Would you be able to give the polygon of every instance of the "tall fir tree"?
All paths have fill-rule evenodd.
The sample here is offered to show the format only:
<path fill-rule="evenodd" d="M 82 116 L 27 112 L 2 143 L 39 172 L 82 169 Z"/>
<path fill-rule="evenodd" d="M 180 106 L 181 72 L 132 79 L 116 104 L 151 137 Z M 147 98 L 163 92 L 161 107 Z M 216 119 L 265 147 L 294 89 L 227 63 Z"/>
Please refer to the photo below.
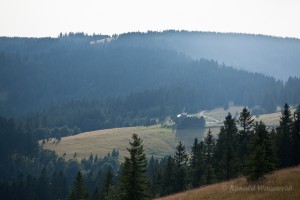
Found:
<path fill-rule="evenodd" d="M 237 137 L 238 131 L 235 120 L 232 116 L 231 113 L 227 113 L 229 114 L 225 117 L 224 125 L 224 129 L 226 137 L 226 140 L 231 143 L 232 146 L 235 151 L 237 150 L 238 136 Z"/>
<path fill-rule="evenodd" d="M 55 172 L 52 177 L 51 184 L 51 192 L 53 199 L 65 199 L 68 193 L 67 183 L 66 178 L 61 170 L 59 173 L 57 173 Z"/>
<path fill-rule="evenodd" d="M 204 169 L 204 173 L 202 178 L 202 182 L 204 185 L 211 184 L 216 182 L 216 179 L 215 170 L 212 164 L 206 164 Z"/>
<path fill-rule="evenodd" d="M 198 187 L 201 183 L 202 178 L 204 169 L 204 144 L 202 141 L 200 142 L 199 143 L 197 138 L 195 138 L 191 150 L 190 163 L 189 167 L 189 171 L 190 179 L 192 187 Z"/>
<path fill-rule="evenodd" d="M 280 120 L 280 125 L 277 130 L 278 134 L 278 146 L 279 166 L 282 167 L 286 167 L 291 166 L 292 162 L 292 150 L 291 146 L 292 142 L 291 140 L 292 130 L 292 117 L 289 105 L 286 103 L 284 106 Z"/>
<path fill-rule="evenodd" d="M 111 164 L 108 168 L 104 181 L 101 194 L 105 197 L 106 196 L 108 195 L 109 190 L 110 186 L 114 185 L 113 184 L 113 179 L 114 177 L 113 170 L 111 166 Z"/>
<path fill-rule="evenodd" d="M 295 166 L 300 164 L 300 104 L 295 111 L 293 116 L 294 120 L 292 126 L 292 165 L 294 165 Z"/>
<path fill-rule="evenodd" d="M 212 134 L 210 128 L 205 138 L 204 139 L 204 173 L 202 179 L 202 183 L 205 184 L 210 184 L 215 182 L 216 180 L 215 170 L 213 166 L 213 155 L 215 148 L 215 140 Z"/>
<path fill-rule="evenodd" d="M 87 200 L 88 198 L 88 192 L 85 184 L 83 178 L 82 173 L 79 171 L 77 174 L 73 183 L 72 190 L 70 191 L 68 199 L 71 200 Z"/>
<path fill-rule="evenodd" d="M 44 167 L 41 172 L 40 176 L 38 180 L 37 189 L 36 188 L 37 195 L 39 199 L 46 199 L 44 200 L 50 199 L 50 188 L 49 181 L 46 169 Z"/>
<path fill-rule="evenodd" d="M 246 107 L 244 107 L 238 118 L 237 123 L 241 126 L 242 130 L 240 130 L 238 136 L 238 140 L 237 153 L 240 160 L 240 164 L 242 168 L 244 167 L 247 156 L 249 149 L 249 145 L 252 132 L 253 133 L 252 129 L 254 126 L 255 125 L 253 117 L 250 112 Z"/>
<path fill-rule="evenodd" d="M 250 151 L 251 153 L 248 158 L 246 166 L 245 175 L 246 175 L 248 180 L 253 181 L 261 179 L 264 175 L 268 173 L 273 171 L 275 168 L 275 154 L 270 136 L 270 135 L 266 129 L 266 126 L 261 122 L 257 123 L 255 129 L 255 133 L 251 139 Z"/>
<path fill-rule="evenodd" d="M 152 155 L 149 161 L 148 166 L 147 172 L 149 177 L 155 176 L 154 175 L 157 167 L 157 163 L 153 156 L 154 155 Z"/>
<path fill-rule="evenodd" d="M 212 164 L 213 162 L 213 155 L 215 147 L 215 140 L 212 134 L 210 128 L 205 138 L 204 139 L 204 158 L 205 164 Z"/>
<path fill-rule="evenodd" d="M 176 151 L 174 157 L 175 162 L 179 165 L 183 165 L 187 163 L 188 159 L 188 154 L 187 156 L 186 150 L 184 145 L 180 140 L 176 148 Z"/>
<path fill-rule="evenodd" d="M 163 196 L 171 194 L 175 192 L 174 181 L 175 183 L 175 163 L 173 158 L 172 157 L 168 157 L 167 162 L 163 170 L 162 179 L 161 195 Z"/>
<path fill-rule="evenodd" d="M 238 119 L 237 122 L 242 128 L 242 132 L 244 133 L 248 133 L 252 128 L 255 124 L 254 123 L 255 120 L 251 117 L 253 117 L 250 112 L 245 106 L 240 114 Z"/>
<path fill-rule="evenodd" d="M 230 113 L 229 112 L 224 121 L 224 125 L 221 129 L 217 140 L 215 152 L 214 156 L 216 160 L 216 171 L 218 179 L 223 180 L 227 180 L 231 179 L 235 177 L 239 174 L 239 167 L 238 158 L 236 153 L 237 149 L 237 133 L 238 131 L 236 125 L 234 117 L 233 119 Z"/>
<path fill-rule="evenodd" d="M 101 200 L 102 199 L 101 194 L 101 193 L 98 188 L 95 188 L 94 192 L 92 193 L 91 200 Z"/>
<path fill-rule="evenodd" d="M 149 199 L 149 184 L 147 174 L 147 161 L 141 139 L 139 138 L 137 134 L 133 134 L 131 138 L 134 140 L 129 142 L 131 148 L 127 148 L 128 152 L 130 153 L 130 157 L 125 157 L 125 161 L 122 167 L 120 185 L 120 194 L 122 200 L 138 200 Z"/>
<path fill-rule="evenodd" d="M 113 185 L 109 187 L 109 191 L 108 193 L 104 198 L 104 200 L 120 200 L 120 196 L 118 192 L 119 192 L 117 188 L 115 187 L 117 186 L 113 186 Z"/>
<path fill-rule="evenodd" d="M 199 149 L 199 145 L 198 138 L 196 138 L 195 137 L 194 142 L 191 148 L 190 164 L 191 167 L 195 167 L 197 164 L 198 155 Z"/>
<path fill-rule="evenodd" d="M 180 141 L 176 148 L 176 151 L 174 157 L 176 169 L 175 167 L 175 184 L 174 182 L 176 192 L 182 191 L 186 188 L 187 182 L 187 165 L 188 157 L 184 144 Z"/>
<path fill-rule="evenodd" d="M 229 142 L 226 142 L 224 152 L 220 161 L 218 162 L 220 162 L 219 166 L 221 167 L 221 179 L 225 180 L 229 180 L 236 177 L 237 176 L 239 172 L 238 171 L 239 168 L 238 163 L 238 158 L 232 146 Z"/>
<path fill-rule="evenodd" d="M 160 192 L 161 182 L 161 174 L 159 168 L 159 163 L 158 159 L 154 159 L 154 158 L 152 155 L 148 165 L 148 172 L 147 170 L 148 175 L 150 178 L 150 190 L 151 198 L 155 198 L 155 197 L 159 196 Z"/>

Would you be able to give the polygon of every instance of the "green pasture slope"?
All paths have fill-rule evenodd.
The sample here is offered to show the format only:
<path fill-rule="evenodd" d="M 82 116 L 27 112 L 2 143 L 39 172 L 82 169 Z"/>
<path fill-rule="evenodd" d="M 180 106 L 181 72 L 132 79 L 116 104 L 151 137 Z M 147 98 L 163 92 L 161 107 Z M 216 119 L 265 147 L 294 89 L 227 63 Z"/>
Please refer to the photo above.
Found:
<path fill-rule="evenodd" d="M 205 130 L 197 130 L 193 129 L 187 130 L 173 130 L 170 128 L 165 128 L 161 125 L 132 127 L 117 128 L 87 132 L 77 135 L 62 138 L 60 142 L 56 141 L 53 139 L 47 142 L 42 146 L 46 149 L 50 149 L 56 151 L 62 157 L 65 153 L 65 158 L 69 159 L 73 158 L 75 151 L 77 160 L 90 157 L 91 152 L 93 155 L 104 156 L 115 148 L 119 151 L 121 160 L 127 153 L 126 149 L 133 133 L 138 134 L 144 141 L 145 152 L 148 157 L 155 156 L 153 157 L 161 158 L 167 155 L 171 155 L 175 152 L 175 148 L 179 141 L 183 141 L 189 151 L 195 137 L 197 137 L 201 141 L 210 128 L 214 136 L 217 136 L 221 126 L 223 125 L 223 121 L 228 112 L 231 112 L 233 116 L 241 111 L 243 107 L 234 106 L 225 111 L 221 108 L 208 111 L 203 111 L 194 115 L 197 116 L 204 116 L 207 122 Z M 262 115 L 254 119 L 264 121 L 267 126 L 275 126 L 279 124 L 280 116 L 280 112 L 270 114 Z"/>

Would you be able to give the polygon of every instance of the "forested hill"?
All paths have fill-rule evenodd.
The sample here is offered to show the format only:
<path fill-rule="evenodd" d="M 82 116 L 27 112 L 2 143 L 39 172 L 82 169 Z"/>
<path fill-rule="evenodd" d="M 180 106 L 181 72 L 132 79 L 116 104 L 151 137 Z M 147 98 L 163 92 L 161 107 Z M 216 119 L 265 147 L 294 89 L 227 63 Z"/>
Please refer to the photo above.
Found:
<path fill-rule="evenodd" d="M 75 100 L 103 100 L 109 98 L 114 98 L 109 103 L 116 102 L 112 107 L 127 111 L 156 108 L 162 109 L 165 105 L 170 106 L 169 110 L 180 112 L 183 108 L 192 111 L 222 106 L 230 101 L 239 104 L 254 106 L 258 105 L 267 111 L 273 111 L 276 105 L 282 105 L 284 101 L 294 105 L 299 102 L 299 90 L 300 80 L 296 78 L 291 78 L 285 83 L 263 75 L 234 69 L 210 60 L 195 60 L 184 54 L 168 48 L 157 47 L 149 40 L 140 40 L 141 33 L 115 36 L 113 40 L 102 40 L 108 36 L 101 35 L 87 36 L 83 34 L 76 34 L 62 35 L 57 38 L 0 38 L 0 116 L 13 116 L 46 109 L 51 106 Z M 149 33 L 149 39 L 154 35 L 160 33 Z M 134 36 L 138 42 L 131 41 Z M 166 37 L 172 33 L 166 32 Z M 117 97 L 127 95 L 121 99 Z M 97 41 L 94 45 L 91 41 Z"/>
<path fill-rule="evenodd" d="M 232 66 L 238 69 L 243 69 L 249 71 L 262 73 L 268 76 L 272 76 L 278 79 L 286 81 L 291 76 L 300 76 L 300 70 L 299 66 L 300 60 L 300 40 L 295 38 L 284 38 L 261 35 L 257 35 L 233 33 L 199 32 L 179 31 L 170 30 L 161 32 L 150 32 L 144 33 L 136 32 L 110 36 L 106 35 L 87 35 L 80 33 L 60 34 L 58 38 L 42 38 L 38 39 L 34 38 L 0 38 L 0 51 L 19 52 L 29 54 L 47 52 L 50 50 L 66 46 L 74 48 L 86 44 L 100 44 L 113 42 L 115 45 L 131 47 L 140 47 L 154 49 L 159 48 L 173 50 L 187 55 L 194 59 L 200 59 L 202 58 L 215 60 L 221 63 Z"/>
<path fill-rule="evenodd" d="M 172 49 L 190 56 L 195 59 L 203 58 L 216 60 L 220 63 L 224 62 L 227 65 L 233 66 L 238 69 L 242 69 L 253 72 L 258 72 L 285 81 L 291 76 L 300 76 L 300 69 L 299 65 L 300 61 L 300 40 L 293 38 L 285 38 L 257 35 L 230 33 L 200 32 L 176 31 L 165 31 L 163 32 L 133 33 L 128 33 L 120 35 L 116 42 L 123 45 L 134 46 L 146 46 L 156 48 Z"/>

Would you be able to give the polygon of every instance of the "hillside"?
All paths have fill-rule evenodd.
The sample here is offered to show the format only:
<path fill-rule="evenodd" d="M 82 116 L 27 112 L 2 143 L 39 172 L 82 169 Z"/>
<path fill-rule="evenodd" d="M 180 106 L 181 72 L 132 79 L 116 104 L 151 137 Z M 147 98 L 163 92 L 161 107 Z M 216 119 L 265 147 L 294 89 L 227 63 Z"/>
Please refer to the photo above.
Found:
<path fill-rule="evenodd" d="M 73 158 L 75 151 L 77 155 L 77 159 L 88 158 L 91 153 L 103 157 L 113 150 L 114 148 L 118 150 L 120 154 L 120 157 L 123 161 L 123 157 L 128 155 L 126 149 L 133 133 L 137 134 L 144 140 L 145 152 L 148 157 L 154 156 L 155 157 L 162 158 L 167 155 L 172 155 L 179 140 L 183 140 L 190 142 L 196 137 L 203 138 L 203 131 L 197 131 L 193 130 L 180 132 L 180 133 L 172 131 L 171 129 L 163 128 L 159 125 L 147 127 L 131 127 L 110 129 L 88 132 L 73 136 L 64 137 L 58 143 L 53 140 L 45 143 L 42 148 L 53 150 L 61 156 L 66 152 L 66 159 Z M 188 135 L 184 134 L 188 133 Z"/>
<path fill-rule="evenodd" d="M 65 157 L 68 159 L 73 158 L 75 151 L 78 159 L 88 158 L 90 154 L 101 156 L 105 156 L 115 148 L 120 151 L 120 158 L 122 159 L 124 155 L 127 155 L 127 151 L 128 143 L 133 133 L 137 134 L 144 140 L 145 152 L 148 157 L 152 155 L 155 157 L 161 158 L 167 155 L 172 155 L 178 142 L 183 141 L 189 150 L 195 137 L 202 140 L 209 128 L 216 137 L 219 132 L 220 128 L 223 124 L 224 117 L 230 112 L 234 115 L 242 110 L 243 107 L 238 106 L 234 106 L 226 110 L 219 108 L 202 112 L 206 120 L 207 124 L 205 130 L 180 130 L 174 131 L 169 128 L 164 128 L 160 125 L 148 126 L 129 127 L 109 129 L 87 132 L 72 136 L 62 138 L 60 142 L 52 140 L 47 142 L 43 145 L 43 148 L 53 150 L 61 156 L 62 156 L 66 153 Z M 263 120 L 267 126 L 279 126 L 280 112 L 275 113 L 264 115 L 260 115 L 256 120 Z M 198 116 L 201 114 L 196 114 L 194 115 Z"/>
<path fill-rule="evenodd" d="M 230 106 L 228 110 L 224 110 L 223 108 L 217 108 L 210 110 L 200 112 L 196 114 L 193 115 L 196 116 L 204 116 L 204 117 L 206 121 L 206 127 L 214 127 L 218 126 L 219 127 L 223 125 L 223 121 L 229 111 L 233 116 L 237 116 L 242 111 L 243 107 L 244 106 Z M 272 113 L 253 116 L 254 118 L 257 122 L 262 121 L 269 127 L 275 127 L 279 125 L 279 121 L 281 116 L 281 111 L 277 111 Z M 291 111 L 293 112 L 296 110 L 292 108 L 291 107 Z"/>
<path fill-rule="evenodd" d="M 104 156 L 115 148 L 120 152 L 121 157 L 127 155 L 126 149 L 133 133 L 137 133 L 140 137 L 144 139 L 144 143 L 147 155 L 155 154 L 157 156 L 161 156 L 172 153 L 175 146 L 176 145 L 175 140 L 174 133 L 172 133 L 171 129 L 163 129 L 158 126 L 154 126 L 150 127 L 134 127 L 111 129 L 96 131 L 88 132 L 73 136 L 66 137 L 62 138 L 60 142 L 56 144 L 51 141 L 48 142 L 42 147 L 56 151 L 61 156 L 66 153 L 66 159 L 73 158 L 75 151 L 78 159 L 87 158 L 92 152 L 93 155 Z"/>
<path fill-rule="evenodd" d="M 258 199 L 271 200 L 300 199 L 300 167 L 299 167 L 285 169 L 276 171 L 271 174 L 266 176 L 266 179 L 258 182 L 248 183 L 244 177 L 240 178 L 229 181 L 211 185 L 202 187 L 162 198 L 156 200 L 193 200 L 204 199 L 217 200 L 221 199 L 226 200 L 226 199 L 237 200 L 243 199 L 250 200 Z"/>
<path fill-rule="evenodd" d="M 277 105 L 281 105 L 285 102 L 292 104 L 298 103 L 300 98 L 298 94 L 300 82 L 298 78 L 291 78 L 286 82 L 278 81 L 267 72 L 257 73 L 262 66 L 268 67 L 267 71 L 282 74 L 286 73 L 293 76 L 299 76 L 298 65 L 299 40 L 261 36 L 230 34 L 221 34 L 197 32 L 177 32 L 167 31 L 163 32 L 135 33 L 122 34 L 111 40 L 97 44 L 91 44 L 92 41 L 104 39 L 109 36 L 100 35 L 90 36 L 82 34 L 72 34 L 61 36 L 57 38 L 0 38 L 0 116 L 13 117 L 35 112 L 42 112 L 58 105 L 65 104 L 75 100 L 84 100 L 88 102 L 95 100 L 105 100 L 109 98 L 120 98 L 134 94 L 133 104 L 140 106 L 133 108 L 139 111 L 143 109 L 155 109 L 168 105 L 170 110 L 175 110 L 179 112 L 185 108 L 190 113 L 222 106 L 231 101 L 238 105 L 259 106 L 267 112 L 272 112 Z M 244 60 L 239 65 L 228 61 L 227 60 Z M 248 67 L 235 69 L 229 66 L 244 66 L 246 62 Z M 151 99 L 145 98 L 144 90 L 150 94 Z M 84 130 L 98 130 L 91 127 Z M 218 54 L 226 57 L 219 59 Z M 191 55 L 193 51 L 197 56 Z M 163 111 L 168 113 L 168 108 Z M 228 48 L 232 49 L 231 53 Z"/>
<path fill-rule="evenodd" d="M 171 31 L 140 33 L 131 33 L 121 34 L 115 42 L 122 45 L 135 46 L 146 46 L 149 48 L 157 48 L 172 49 L 190 56 L 194 59 L 204 58 L 217 60 L 220 64 L 224 62 L 227 65 L 232 66 L 238 69 L 242 69 L 253 72 L 257 72 L 286 81 L 291 76 L 295 76 L 299 77 L 300 73 L 299 67 L 300 40 L 292 38 L 284 38 L 258 35 L 231 33 L 199 32 L 175 31 L 169 30 Z"/>

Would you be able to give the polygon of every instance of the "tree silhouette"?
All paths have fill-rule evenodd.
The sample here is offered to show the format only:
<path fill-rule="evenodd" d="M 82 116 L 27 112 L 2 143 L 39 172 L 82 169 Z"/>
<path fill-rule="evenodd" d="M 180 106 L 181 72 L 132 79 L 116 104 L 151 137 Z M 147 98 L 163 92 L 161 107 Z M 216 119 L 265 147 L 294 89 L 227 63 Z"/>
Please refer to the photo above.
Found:
<path fill-rule="evenodd" d="M 87 189 L 82 176 L 81 172 L 79 171 L 77 174 L 73 183 L 72 189 L 69 195 L 68 199 L 71 200 L 87 200 L 88 198 L 88 194 Z"/>
<path fill-rule="evenodd" d="M 130 153 L 130 157 L 125 157 L 125 161 L 122 167 L 120 185 L 120 195 L 122 200 L 141 200 L 149 198 L 149 186 L 147 174 L 147 161 L 141 139 L 139 138 L 137 134 L 133 134 L 131 138 L 134 140 L 129 142 L 131 148 L 127 148 L 128 152 Z"/>
<path fill-rule="evenodd" d="M 286 103 L 284 106 L 280 120 L 280 125 L 277 130 L 279 139 L 278 150 L 278 154 L 280 162 L 280 167 L 287 167 L 291 165 L 292 161 L 292 150 L 291 146 L 292 142 L 291 140 L 292 134 L 292 117 L 289 105 Z"/>
<path fill-rule="evenodd" d="M 251 154 L 249 156 L 246 167 L 246 171 L 245 173 L 246 175 L 248 180 L 257 180 L 261 178 L 266 174 L 274 170 L 275 168 L 275 159 L 274 150 L 271 143 L 270 137 L 265 125 L 261 122 L 258 124 L 257 122 L 255 129 L 255 133 L 253 137 L 252 137 L 250 149 Z"/>

